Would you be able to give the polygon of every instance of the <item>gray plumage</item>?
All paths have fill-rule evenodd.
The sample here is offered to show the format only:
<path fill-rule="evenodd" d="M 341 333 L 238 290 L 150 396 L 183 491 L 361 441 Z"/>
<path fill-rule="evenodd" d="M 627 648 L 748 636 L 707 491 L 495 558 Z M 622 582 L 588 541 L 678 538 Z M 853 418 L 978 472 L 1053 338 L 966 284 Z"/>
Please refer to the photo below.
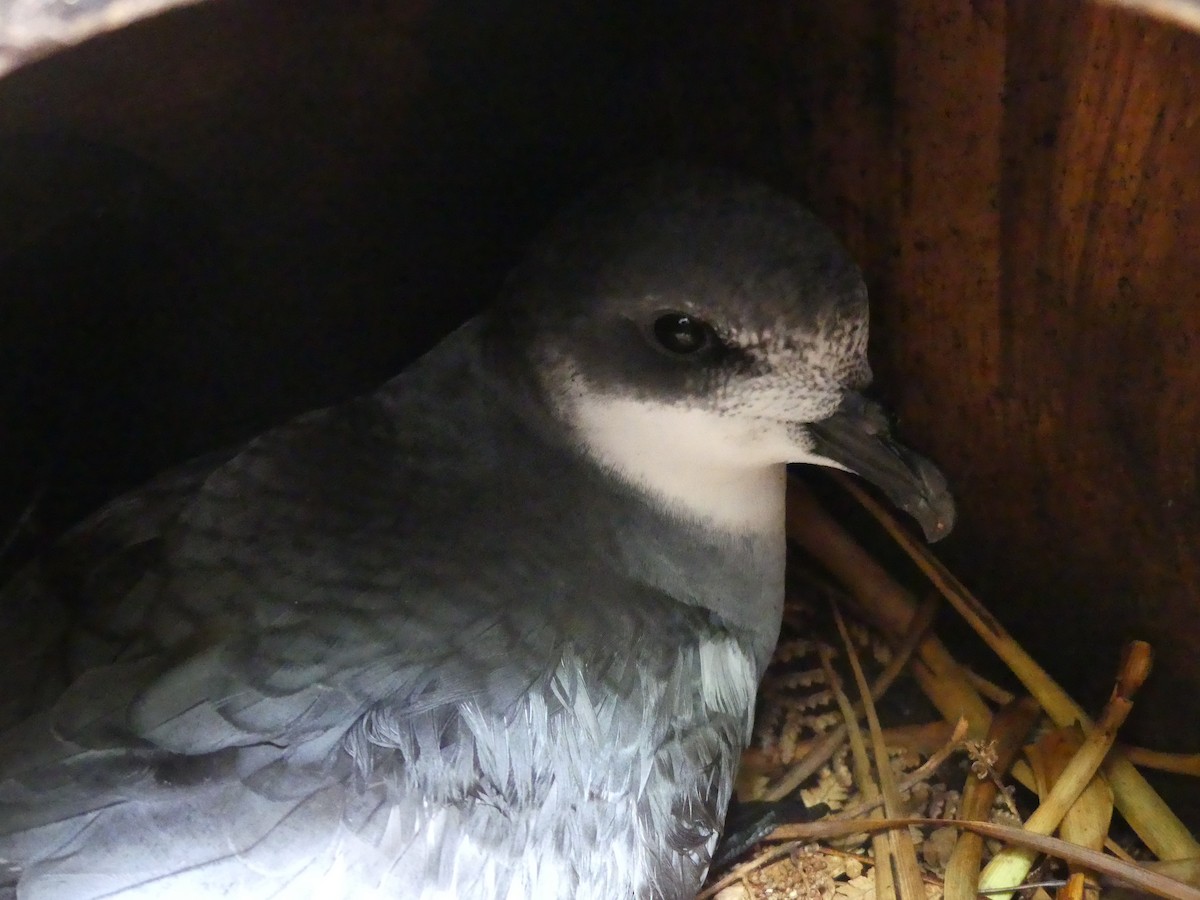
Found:
<path fill-rule="evenodd" d="M 612 184 L 560 218 L 512 276 L 500 301 L 372 395 L 301 417 L 235 450 L 168 474 L 84 522 L 0 595 L 23 650 L 7 679 L 9 728 L 0 738 L 0 855 L 22 900 L 113 897 L 688 898 L 701 884 L 750 730 L 755 690 L 777 636 L 783 599 L 782 464 L 790 458 L 827 461 L 804 423 L 836 421 L 865 380 L 866 296 L 857 271 L 826 230 L 796 204 L 727 175 L 686 170 Z M 665 349 L 655 323 L 676 312 L 707 324 L 698 352 Z M 912 492 L 948 526 L 944 486 L 925 462 L 908 460 Z M 731 447 L 682 444 L 694 419 L 704 434 L 732 435 Z M 78 614 L 59 632 L 49 611 L 32 626 L 22 612 L 55 607 Z M 643 427 L 661 413 L 663 430 Z"/>

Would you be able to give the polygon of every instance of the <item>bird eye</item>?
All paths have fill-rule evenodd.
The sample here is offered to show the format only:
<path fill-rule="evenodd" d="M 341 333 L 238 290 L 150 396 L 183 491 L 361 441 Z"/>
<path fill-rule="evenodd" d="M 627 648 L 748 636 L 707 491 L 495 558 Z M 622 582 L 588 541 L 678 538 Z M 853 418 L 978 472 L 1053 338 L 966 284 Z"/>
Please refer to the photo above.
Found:
<path fill-rule="evenodd" d="M 674 354 L 683 355 L 692 354 L 707 347 L 713 339 L 714 335 L 710 326 L 701 320 L 682 313 L 669 313 L 661 316 L 654 322 L 653 331 L 656 340 L 667 350 Z"/>

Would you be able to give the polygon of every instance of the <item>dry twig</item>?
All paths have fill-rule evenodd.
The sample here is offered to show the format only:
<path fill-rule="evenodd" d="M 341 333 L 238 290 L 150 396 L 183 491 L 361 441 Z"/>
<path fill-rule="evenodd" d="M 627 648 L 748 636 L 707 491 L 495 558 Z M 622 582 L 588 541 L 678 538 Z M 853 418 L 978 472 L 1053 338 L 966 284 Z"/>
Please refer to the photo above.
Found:
<path fill-rule="evenodd" d="M 1055 838 L 1036 834 L 1024 829 L 987 822 L 963 821 L 914 817 L 899 819 L 857 819 L 827 818 L 820 821 L 789 826 L 791 836 L 803 841 L 827 840 L 861 832 L 912 826 L 925 827 L 943 827 L 948 825 L 973 832 L 988 838 L 1032 849 L 1041 853 L 1075 863 L 1150 894 L 1170 900 L 1200 900 L 1200 889 L 1157 871 L 1154 867 L 1129 862 Z"/>
<path fill-rule="evenodd" d="M 831 689 L 845 720 L 851 749 L 856 781 L 860 791 L 868 801 L 878 801 L 882 799 L 879 789 L 871 775 L 871 766 L 861 732 L 857 724 L 857 716 L 841 685 L 841 680 L 832 664 L 830 650 L 826 647 L 820 647 L 820 658 Z M 874 870 L 877 897 L 881 900 L 895 900 L 897 887 L 893 874 L 892 862 L 893 844 L 886 832 L 876 832 L 872 837 L 872 847 L 876 863 Z M 909 900 L 904 896 L 899 900 Z"/>
<path fill-rule="evenodd" d="M 1025 823 L 1026 831 L 1047 836 L 1056 829 L 1064 816 L 1091 781 L 1114 743 L 1117 731 L 1132 709 L 1132 698 L 1150 672 L 1151 656 L 1149 645 L 1133 641 L 1125 654 L 1114 691 L 1097 724 L 1089 730 L 1086 738 L 1040 805 Z M 1010 847 L 994 857 L 981 874 L 979 885 L 981 889 L 989 890 L 1020 882 L 1028 873 L 1036 854 L 1029 849 Z M 1001 900 L 1008 900 L 1008 895 L 1000 895 Z"/>
<path fill-rule="evenodd" d="M 809 752 L 790 768 L 788 772 L 764 792 L 763 799 L 769 802 L 778 801 L 789 795 L 829 760 L 846 739 L 846 725 L 842 723 L 820 737 Z M 871 688 L 869 697 L 876 702 L 885 694 L 908 663 L 917 646 L 922 642 L 936 614 L 938 603 L 932 596 L 925 601 L 914 615 L 904 636 L 894 651 L 892 657 Z M 864 707 L 863 701 L 854 704 L 855 715 L 860 715 Z"/>
<path fill-rule="evenodd" d="M 927 548 L 901 527 L 889 513 L 850 478 L 834 472 L 832 476 L 874 516 L 978 634 L 1006 664 L 1058 725 L 1065 726 L 1080 722 L 1087 730 L 1093 727 L 1091 720 L 1082 709 L 1029 655 L 990 613 Z M 1200 856 L 1200 844 L 1146 780 L 1122 754 L 1114 751 L 1104 763 L 1104 770 L 1113 788 L 1118 809 L 1148 847 L 1161 859 L 1180 859 Z"/>
<path fill-rule="evenodd" d="M 847 653 L 847 658 L 861 696 L 871 737 L 876 769 L 885 809 L 889 817 L 898 817 L 903 814 L 901 798 L 882 734 L 882 729 L 866 678 L 841 612 L 835 603 L 833 607 L 834 619 Z M 918 900 L 924 896 L 920 869 L 911 835 L 907 830 L 889 831 L 891 859 L 894 867 L 891 877 L 898 895 L 903 900 Z"/>
<path fill-rule="evenodd" d="M 990 768 L 993 774 L 1006 772 L 1019 752 L 1026 736 L 1040 715 L 1040 709 L 1031 698 L 1021 698 L 1000 711 L 994 719 L 987 738 L 995 745 L 995 761 Z M 962 832 L 945 870 L 945 900 L 976 900 L 984 838 L 976 833 Z M 963 793 L 958 819 L 982 821 L 987 819 L 999 786 L 995 779 L 969 779 Z"/>

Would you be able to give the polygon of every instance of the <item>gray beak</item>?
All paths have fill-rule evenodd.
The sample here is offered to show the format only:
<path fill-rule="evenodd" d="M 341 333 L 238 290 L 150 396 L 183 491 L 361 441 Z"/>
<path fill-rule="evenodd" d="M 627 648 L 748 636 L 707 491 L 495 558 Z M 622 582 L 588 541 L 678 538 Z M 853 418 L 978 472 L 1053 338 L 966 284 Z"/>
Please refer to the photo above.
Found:
<path fill-rule="evenodd" d="M 955 507 L 945 478 L 933 464 L 895 441 L 888 432 L 888 420 L 878 405 L 855 393 L 847 392 L 838 410 L 826 419 L 810 424 L 808 430 L 814 441 L 813 452 L 861 476 L 881 489 L 895 506 L 911 515 L 921 526 L 927 540 L 933 542 L 949 534 L 955 522 Z"/>

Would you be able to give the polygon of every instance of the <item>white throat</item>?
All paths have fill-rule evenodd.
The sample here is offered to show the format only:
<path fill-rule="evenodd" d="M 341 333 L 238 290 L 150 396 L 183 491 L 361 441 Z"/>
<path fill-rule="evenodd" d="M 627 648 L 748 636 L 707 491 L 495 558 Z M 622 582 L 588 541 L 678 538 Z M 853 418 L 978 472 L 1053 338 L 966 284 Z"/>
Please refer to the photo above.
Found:
<path fill-rule="evenodd" d="M 782 535 L 787 460 L 796 455 L 779 429 L 764 421 L 761 426 L 710 412 L 649 402 L 587 394 L 577 397 L 570 414 L 587 450 L 595 459 L 675 513 L 717 529 L 743 535 Z"/>

